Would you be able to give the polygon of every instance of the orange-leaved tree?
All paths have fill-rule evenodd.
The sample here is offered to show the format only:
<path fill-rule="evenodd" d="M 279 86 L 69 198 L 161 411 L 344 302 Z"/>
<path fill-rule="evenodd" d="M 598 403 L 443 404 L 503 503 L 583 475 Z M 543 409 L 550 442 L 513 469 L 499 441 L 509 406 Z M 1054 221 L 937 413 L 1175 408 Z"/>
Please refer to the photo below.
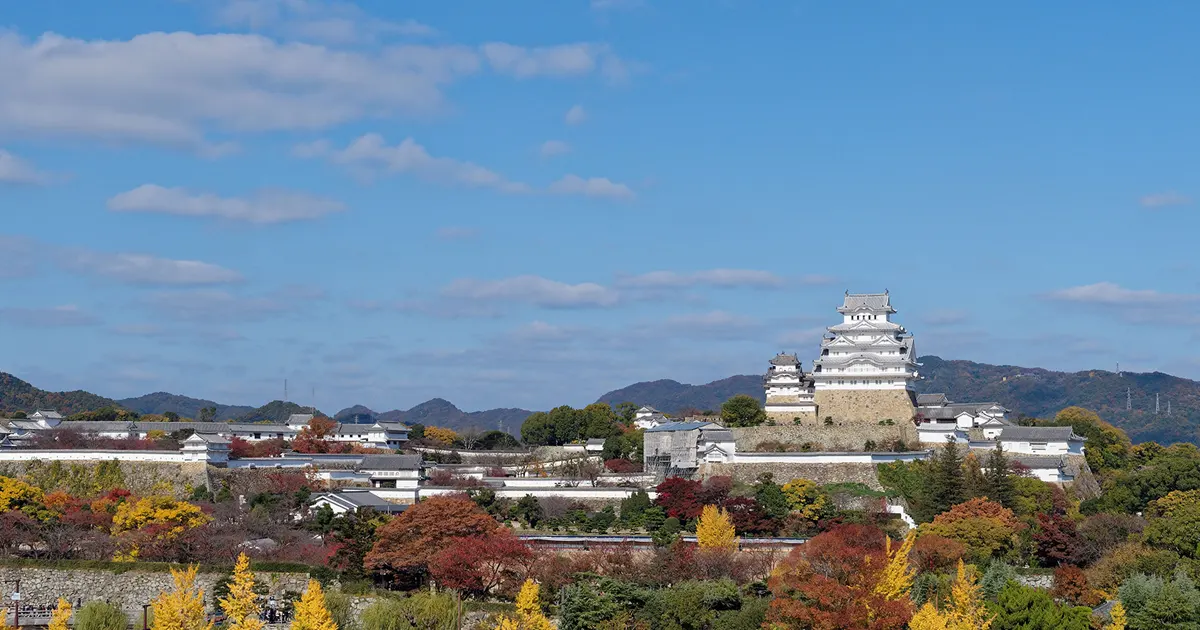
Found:
<path fill-rule="evenodd" d="M 922 534 L 934 534 L 958 541 L 967 547 L 969 557 L 980 562 L 1003 554 L 1019 542 L 1017 534 L 1026 527 L 1009 509 L 996 502 L 981 498 L 974 498 L 954 506 L 949 510 L 935 517 L 932 523 L 923 524 L 920 529 Z"/>
<path fill-rule="evenodd" d="M 865 629 L 872 630 L 902 630 L 914 613 L 911 601 L 908 597 L 888 598 L 895 588 L 881 587 L 880 583 L 890 563 L 886 535 L 879 529 L 863 525 L 840 525 L 811 539 L 808 543 L 794 549 L 775 571 L 767 584 L 774 596 L 768 609 L 767 622 L 786 627 L 808 628 L 815 630 Z M 902 557 L 897 549 L 890 559 Z"/>
<path fill-rule="evenodd" d="M 714 505 L 704 505 L 696 528 L 697 544 L 702 549 L 732 550 L 737 548 L 738 543 L 733 522 L 727 511 Z"/>
<path fill-rule="evenodd" d="M 426 426 L 424 432 L 424 438 L 442 445 L 452 445 L 458 438 L 457 433 L 451 429 L 434 426 Z"/>
<path fill-rule="evenodd" d="M 292 442 L 292 449 L 297 452 L 306 453 L 328 453 L 340 450 L 340 445 L 333 438 L 338 426 L 336 422 L 326 417 L 320 416 L 314 416 L 300 431 Z"/>
<path fill-rule="evenodd" d="M 955 579 L 951 586 L 950 597 L 943 609 L 939 610 L 932 602 L 925 603 L 912 618 L 909 626 L 910 630 L 989 630 L 994 619 L 983 600 L 981 590 L 972 571 L 968 571 L 960 559 Z"/>
<path fill-rule="evenodd" d="M 485 537 L 501 526 L 465 495 L 436 496 L 421 501 L 376 530 L 377 540 L 363 560 L 366 570 L 392 574 L 422 574 L 426 569 L 431 559 L 457 539 L 468 537 Z"/>

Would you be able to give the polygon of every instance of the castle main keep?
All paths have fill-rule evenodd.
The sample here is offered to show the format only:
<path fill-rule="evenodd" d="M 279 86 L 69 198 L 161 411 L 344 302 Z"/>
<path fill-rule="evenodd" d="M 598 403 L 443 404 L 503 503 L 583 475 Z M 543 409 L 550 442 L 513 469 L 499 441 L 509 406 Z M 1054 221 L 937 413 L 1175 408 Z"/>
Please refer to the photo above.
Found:
<path fill-rule="evenodd" d="M 896 310 L 890 305 L 890 294 L 853 294 L 846 292 L 843 303 L 837 310 L 843 321 L 827 328 L 811 373 L 805 373 L 796 355 L 780 354 L 771 360 L 764 382 L 766 393 L 766 412 L 773 421 L 781 424 L 819 422 L 840 424 L 876 424 L 890 420 L 895 425 L 910 425 L 917 408 L 913 383 L 919 377 L 913 338 L 901 324 L 891 321 Z"/>

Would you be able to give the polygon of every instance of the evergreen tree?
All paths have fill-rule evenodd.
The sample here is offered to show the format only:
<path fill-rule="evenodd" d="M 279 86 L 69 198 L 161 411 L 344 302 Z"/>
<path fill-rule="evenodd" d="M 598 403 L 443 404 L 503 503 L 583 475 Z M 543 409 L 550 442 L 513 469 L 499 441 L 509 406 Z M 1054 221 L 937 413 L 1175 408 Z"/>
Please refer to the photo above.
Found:
<path fill-rule="evenodd" d="M 988 498 L 990 488 L 979 461 L 973 452 L 968 452 L 963 461 L 963 493 L 965 499 L 978 498 Z"/>
<path fill-rule="evenodd" d="M 755 485 L 755 499 L 771 518 L 781 519 L 787 516 L 791 509 L 788 497 L 784 492 L 781 486 L 774 482 L 773 477 L 770 473 L 764 473 L 759 476 Z"/>
<path fill-rule="evenodd" d="M 943 513 L 964 500 L 963 493 L 963 461 L 957 446 L 954 442 L 948 442 L 938 455 L 932 467 L 929 481 L 928 506 L 933 515 Z"/>
<path fill-rule="evenodd" d="M 228 620 L 227 630 L 261 630 L 264 624 L 259 618 L 259 608 L 254 590 L 254 576 L 250 569 L 250 562 L 245 553 L 241 553 L 238 557 L 229 587 L 228 595 L 218 601 Z"/>
<path fill-rule="evenodd" d="M 999 442 L 997 442 L 996 446 L 989 455 L 988 459 L 986 479 L 988 488 L 987 497 L 1006 507 L 1012 508 L 1014 496 L 1014 486 L 1008 461 Z"/>

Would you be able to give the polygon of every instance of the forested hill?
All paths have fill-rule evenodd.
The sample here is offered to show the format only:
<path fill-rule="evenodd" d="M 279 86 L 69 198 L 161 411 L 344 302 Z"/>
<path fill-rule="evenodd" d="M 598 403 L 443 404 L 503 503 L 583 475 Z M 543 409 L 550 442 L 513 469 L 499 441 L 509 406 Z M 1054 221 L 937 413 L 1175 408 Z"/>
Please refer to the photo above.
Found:
<path fill-rule="evenodd" d="M 40 409 L 56 410 L 65 415 L 117 405 L 116 401 L 81 390 L 66 392 L 51 392 L 39 389 L 29 383 L 7 373 L 0 372 L 0 413 L 9 413 L 19 411 L 31 412 Z"/>
<path fill-rule="evenodd" d="M 1105 419 L 1122 428 L 1137 442 L 1150 441 L 1169 443 L 1184 441 L 1200 443 L 1200 382 L 1160 373 L 1117 373 L 1101 370 L 1070 373 L 1014 366 L 1000 366 L 961 360 L 945 360 L 935 356 L 920 357 L 922 379 L 916 386 L 919 393 L 946 393 L 954 401 L 997 401 L 1019 415 L 1047 417 L 1068 406 L 1077 405 L 1096 411 Z M 604 394 L 599 400 L 613 405 L 626 401 L 652 406 L 669 413 L 677 413 L 684 409 L 716 410 L 722 401 L 735 394 L 747 394 L 763 400 L 762 376 L 743 374 L 702 385 L 689 385 L 670 380 L 643 382 Z M 1154 414 L 1155 394 L 1159 395 L 1160 413 Z M 1125 410 L 1128 389 L 1132 410 Z M 1172 414 L 1167 415 L 1168 399 Z"/>
<path fill-rule="evenodd" d="M 221 421 L 225 421 L 254 412 L 254 408 L 249 406 L 238 406 L 222 405 L 212 401 L 164 392 L 157 392 L 138 397 L 118 400 L 118 404 L 125 408 L 140 414 L 164 414 L 168 412 L 174 412 L 185 418 L 200 418 L 200 410 L 204 408 L 215 407 L 216 411 L 214 419 Z"/>

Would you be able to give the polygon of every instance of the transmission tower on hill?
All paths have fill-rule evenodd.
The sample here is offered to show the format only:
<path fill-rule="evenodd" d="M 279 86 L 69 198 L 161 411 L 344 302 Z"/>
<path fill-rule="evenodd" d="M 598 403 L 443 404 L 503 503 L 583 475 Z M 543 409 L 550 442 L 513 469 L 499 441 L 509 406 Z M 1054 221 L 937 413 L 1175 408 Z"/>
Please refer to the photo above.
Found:
<path fill-rule="evenodd" d="M 1126 407 L 1127 411 L 1132 410 L 1131 393 L 1131 388 L 1127 388 L 1127 396 Z"/>

